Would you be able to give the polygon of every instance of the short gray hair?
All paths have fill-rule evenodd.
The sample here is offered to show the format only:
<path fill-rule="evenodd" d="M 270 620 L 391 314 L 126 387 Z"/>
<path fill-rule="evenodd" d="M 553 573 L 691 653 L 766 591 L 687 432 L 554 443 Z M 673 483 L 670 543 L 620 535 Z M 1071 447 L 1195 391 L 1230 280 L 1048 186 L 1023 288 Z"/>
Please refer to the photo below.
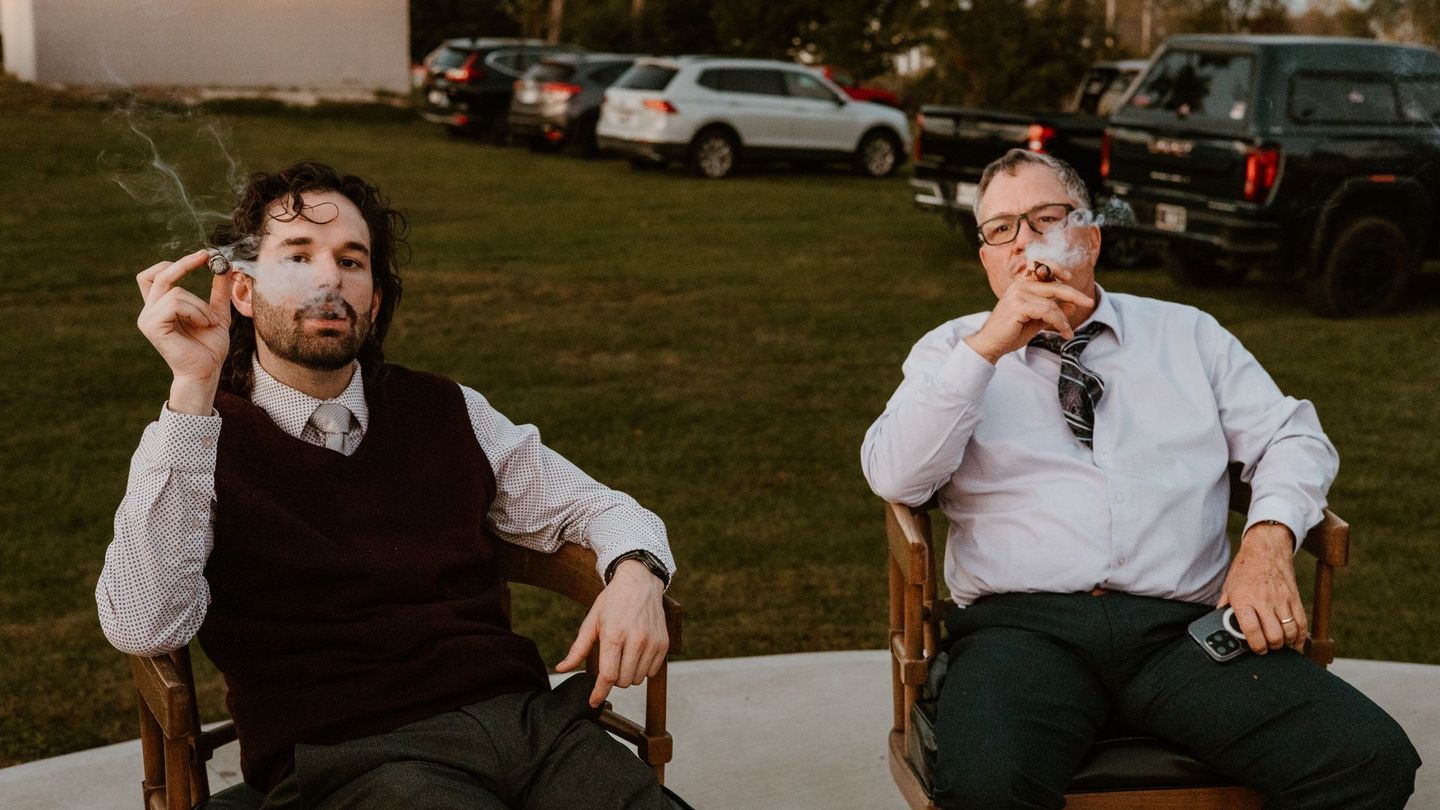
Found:
<path fill-rule="evenodd" d="M 978 219 L 981 200 L 995 177 L 1001 173 L 1014 176 L 1022 165 L 1028 164 L 1043 166 L 1050 169 L 1058 176 L 1076 208 L 1088 210 L 1091 206 L 1089 190 L 1079 175 L 1067 162 L 1048 154 L 1035 152 L 1015 147 L 985 167 L 979 183 L 974 211 Z"/>

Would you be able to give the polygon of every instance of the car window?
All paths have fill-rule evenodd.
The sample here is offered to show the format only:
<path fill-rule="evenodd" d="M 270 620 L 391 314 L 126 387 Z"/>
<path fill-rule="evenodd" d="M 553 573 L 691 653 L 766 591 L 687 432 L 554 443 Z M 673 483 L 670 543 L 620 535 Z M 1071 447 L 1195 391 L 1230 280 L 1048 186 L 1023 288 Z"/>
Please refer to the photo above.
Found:
<path fill-rule="evenodd" d="M 572 65 L 543 61 L 530 67 L 525 74 L 525 78 L 537 82 L 562 82 L 567 80 L 575 73 L 575 69 Z"/>
<path fill-rule="evenodd" d="M 732 69 L 723 71 L 724 90 L 730 92 L 777 96 L 787 95 L 781 71 L 776 70 L 754 69 Z"/>
<path fill-rule="evenodd" d="M 616 88 L 657 91 L 665 89 L 678 71 L 674 68 L 653 64 L 636 64 L 615 83 Z"/>
<path fill-rule="evenodd" d="M 817 78 L 811 75 L 790 71 L 784 71 L 783 74 L 788 94 L 793 97 L 833 102 L 838 102 L 837 96 Z"/>
<path fill-rule="evenodd" d="M 471 51 L 455 48 L 445 47 L 432 54 L 433 59 L 430 63 L 432 67 L 438 71 L 461 66 L 470 55 Z"/>
<path fill-rule="evenodd" d="M 1385 123 L 1397 121 L 1398 109 L 1395 89 L 1388 76 L 1331 75 L 1299 74 L 1292 81 L 1288 112 L 1292 120 L 1300 122 L 1351 123 Z"/>
<path fill-rule="evenodd" d="M 1130 107 L 1174 113 L 1179 118 L 1235 122 L 1247 120 L 1250 104 L 1253 58 L 1248 55 L 1175 50 L 1168 52 L 1155 63 L 1129 102 Z"/>
<path fill-rule="evenodd" d="M 523 51 L 510 49 L 492 52 L 485 60 L 486 64 L 503 73 L 517 77 L 522 74 L 528 65 L 523 61 Z"/>
<path fill-rule="evenodd" d="M 603 86 L 608 86 L 612 84 L 623 74 L 630 68 L 633 63 L 627 62 L 621 62 L 604 65 L 596 69 L 591 75 L 592 80 Z"/>
<path fill-rule="evenodd" d="M 1440 76 L 1433 77 L 1401 78 L 1398 82 L 1399 99 L 1402 117 L 1408 121 L 1417 121 L 1429 123 L 1440 123 Z"/>
<path fill-rule="evenodd" d="M 1112 77 L 1095 104 L 1094 115 L 1103 117 L 1108 116 L 1118 107 L 1125 94 L 1138 75 L 1138 71 L 1119 71 Z"/>

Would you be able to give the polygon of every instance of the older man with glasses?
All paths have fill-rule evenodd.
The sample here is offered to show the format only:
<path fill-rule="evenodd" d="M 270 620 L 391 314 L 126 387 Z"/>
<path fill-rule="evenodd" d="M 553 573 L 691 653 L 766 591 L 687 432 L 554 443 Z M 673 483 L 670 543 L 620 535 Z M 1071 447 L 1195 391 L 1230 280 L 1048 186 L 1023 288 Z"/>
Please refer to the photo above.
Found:
<path fill-rule="evenodd" d="M 1319 521 L 1339 460 L 1310 403 L 1285 396 L 1251 354 L 1212 317 L 1191 307 L 1103 290 L 1094 279 L 1102 234 L 1089 218 L 1089 193 L 1072 168 L 1050 156 L 1015 149 L 987 167 L 979 185 L 980 259 L 997 300 L 992 310 L 952 320 L 921 338 L 903 365 L 904 379 L 864 439 L 861 464 L 874 492 L 889 500 L 918 506 L 936 496 L 950 523 L 944 571 L 957 605 L 948 623 L 948 672 L 939 698 L 935 800 L 941 807 L 1060 808 L 1065 789 L 1100 729 L 1113 721 L 1174 741 L 1220 772 L 1263 791 L 1274 808 L 1400 808 L 1411 793 L 1419 758 L 1402 729 L 1368 698 L 1299 654 L 1308 630 L 1291 560 L 1301 538 Z M 1232 609 L 1251 652 L 1226 663 L 1214 661 L 1186 632 L 1192 622 L 1226 605 Z M 1236 462 L 1254 494 L 1239 547 L 1232 560 L 1226 534 L 1229 464 Z"/>

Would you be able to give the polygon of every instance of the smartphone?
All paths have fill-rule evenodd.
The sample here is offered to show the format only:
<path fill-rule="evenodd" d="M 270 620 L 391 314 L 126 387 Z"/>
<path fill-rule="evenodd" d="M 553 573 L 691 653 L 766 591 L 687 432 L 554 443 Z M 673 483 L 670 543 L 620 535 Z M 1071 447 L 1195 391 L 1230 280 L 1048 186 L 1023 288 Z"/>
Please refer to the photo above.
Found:
<path fill-rule="evenodd" d="M 1234 608 L 1228 606 L 1211 612 L 1191 623 L 1188 627 L 1188 631 L 1192 638 L 1217 662 L 1224 662 L 1234 659 L 1248 650 L 1245 640 L 1245 636 L 1234 617 Z"/>

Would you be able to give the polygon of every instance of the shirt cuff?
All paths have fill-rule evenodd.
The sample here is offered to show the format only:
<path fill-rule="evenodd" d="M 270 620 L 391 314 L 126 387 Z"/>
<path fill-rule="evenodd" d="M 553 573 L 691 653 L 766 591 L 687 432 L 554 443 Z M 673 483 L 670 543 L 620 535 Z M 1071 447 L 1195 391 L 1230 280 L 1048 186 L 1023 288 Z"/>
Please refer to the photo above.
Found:
<path fill-rule="evenodd" d="M 996 367 L 979 354 L 962 339 L 955 347 L 945 362 L 931 376 L 939 387 L 972 400 L 977 400 L 982 397 L 996 371 Z"/>
<path fill-rule="evenodd" d="M 587 528 L 588 541 L 596 556 L 596 571 L 603 581 L 605 572 L 615 558 L 630 551 L 641 550 L 649 552 L 659 559 L 669 574 L 672 584 L 677 568 L 661 527 L 659 535 L 649 526 L 635 521 L 631 516 L 606 512 L 595 517 Z"/>
<path fill-rule="evenodd" d="M 158 421 L 157 463 L 173 469 L 196 472 L 213 471 L 216 465 L 216 451 L 222 420 L 213 407 L 211 416 L 200 416 L 172 411 L 166 402 Z"/>
<path fill-rule="evenodd" d="M 1298 551 L 1308 530 L 1308 524 L 1301 510 L 1277 497 L 1272 496 L 1257 499 L 1252 502 L 1248 511 L 1244 531 L 1248 532 L 1256 524 L 1269 520 L 1277 521 L 1285 526 L 1291 531 L 1294 541 L 1294 551 Z"/>

